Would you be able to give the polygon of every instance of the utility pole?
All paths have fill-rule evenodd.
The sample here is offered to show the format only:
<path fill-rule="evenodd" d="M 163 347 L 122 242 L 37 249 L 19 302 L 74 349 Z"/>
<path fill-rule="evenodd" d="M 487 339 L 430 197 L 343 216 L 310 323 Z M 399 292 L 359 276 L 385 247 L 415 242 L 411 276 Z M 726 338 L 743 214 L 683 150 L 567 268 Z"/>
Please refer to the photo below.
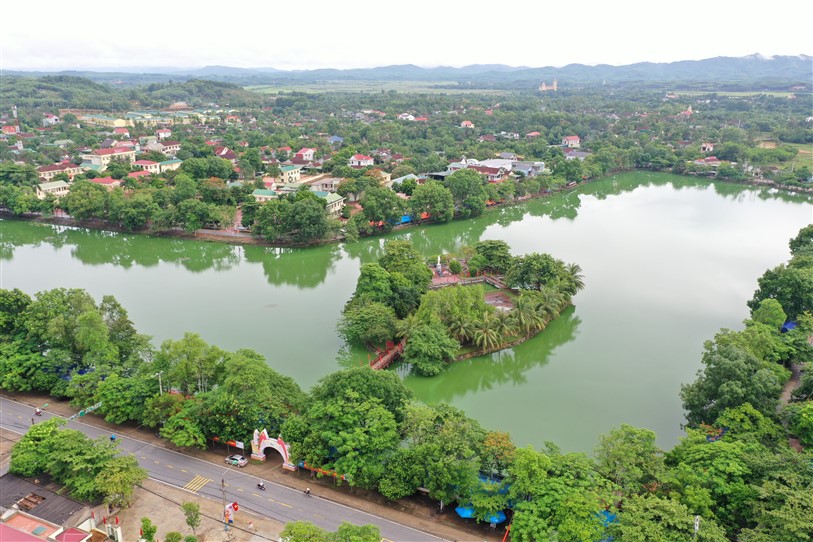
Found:
<path fill-rule="evenodd" d="M 229 529 L 225 511 L 226 507 L 226 501 L 225 484 L 224 475 L 221 479 L 221 483 L 222 501 L 223 506 L 222 510 L 224 527 L 224 532 L 228 532 Z"/>
<path fill-rule="evenodd" d="M 226 501 L 225 480 L 225 476 L 229 471 L 237 463 L 236 461 L 231 463 L 229 467 L 225 470 L 221 478 L 221 482 L 222 504 L 223 506 L 221 512 L 223 515 L 224 530 L 227 534 L 229 531 L 228 519 L 226 515 Z M 231 539 L 231 536 L 228 536 L 227 539 Z"/>
<path fill-rule="evenodd" d="M 155 377 L 157 376 L 159 380 L 159 395 L 162 395 L 163 392 L 162 387 L 162 381 L 161 377 L 163 373 L 163 371 L 159 371 L 152 376 Z"/>

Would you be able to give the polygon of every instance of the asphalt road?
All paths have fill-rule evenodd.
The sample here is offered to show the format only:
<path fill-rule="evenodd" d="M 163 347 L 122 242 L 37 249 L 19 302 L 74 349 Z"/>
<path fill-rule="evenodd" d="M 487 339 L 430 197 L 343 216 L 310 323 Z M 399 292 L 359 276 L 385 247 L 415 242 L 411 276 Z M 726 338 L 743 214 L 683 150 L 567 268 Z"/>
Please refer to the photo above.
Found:
<path fill-rule="evenodd" d="M 323 499 L 316 495 L 306 496 L 302 492 L 265 480 L 266 490 L 262 491 L 255 486 L 260 479 L 242 473 L 239 467 L 224 464 L 218 465 L 197 459 L 132 438 L 116 435 L 119 448 L 123 454 L 132 454 L 153 479 L 186 490 L 193 494 L 228 503 L 237 502 L 240 510 L 247 510 L 284 523 L 292 521 L 307 521 L 334 532 L 343 521 L 359 525 L 374 524 L 379 527 L 384 541 L 409 542 L 439 541 L 443 539 L 365 512 Z M 36 423 L 56 416 L 44 410 L 41 417 L 34 417 L 32 407 L 4 398 L 0 398 L 0 427 L 23 435 L 31 425 L 32 417 Z M 90 438 L 109 437 L 108 433 L 96 427 L 75 420 L 68 422 L 67 427 L 81 431 Z M 240 511 L 235 515 L 239 523 Z"/>

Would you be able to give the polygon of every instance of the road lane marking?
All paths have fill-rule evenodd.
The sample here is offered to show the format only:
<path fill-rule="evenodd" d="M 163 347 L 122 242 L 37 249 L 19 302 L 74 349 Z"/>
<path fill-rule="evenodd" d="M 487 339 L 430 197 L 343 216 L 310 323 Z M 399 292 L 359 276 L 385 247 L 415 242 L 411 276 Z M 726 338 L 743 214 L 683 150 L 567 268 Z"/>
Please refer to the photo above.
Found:
<path fill-rule="evenodd" d="M 189 483 L 184 486 L 184 489 L 194 492 L 197 492 L 212 480 L 201 476 L 197 474 Z"/>
<path fill-rule="evenodd" d="M 256 493 L 252 493 L 252 495 L 256 497 L 260 497 L 260 495 Z"/>
<path fill-rule="evenodd" d="M 325 516 L 322 516 L 318 514 L 313 513 L 315 514 L 311 514 L 315 517 L 323 519 L 326 519 Z"/>
<path fill-rule="evenodd" d="M 170 465 L 166 465 L 167 468 L 174 469 L 174 466 Z"/>
<path fill-rule="evenodd" d="M 183 469 L 179 469 L 181 470 L 181 472 L 187 473 L 187 470 Z"/>
<path fill-rule="evenodd" d="M 293 508 L 293 506 L 282 502 L 280 502 L 276 503 L 286 507 L 291 508 Z"/>
<path fill-rule="evenodd" d="M 161 463 L 157 460 L 153 460 L 153 461 L 155 464 L 159 464 Z"/>
<path fill-rule="evenodd" d="M 244 489 L 240 488 L 237 488 L 238 491 L 243 492 L 244 492 Z"/>

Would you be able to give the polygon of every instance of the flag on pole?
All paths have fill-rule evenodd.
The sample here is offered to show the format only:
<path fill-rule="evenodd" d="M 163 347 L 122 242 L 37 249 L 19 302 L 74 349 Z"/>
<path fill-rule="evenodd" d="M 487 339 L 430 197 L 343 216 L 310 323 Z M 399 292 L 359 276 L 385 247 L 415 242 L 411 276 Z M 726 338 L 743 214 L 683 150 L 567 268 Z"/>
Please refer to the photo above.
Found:
<path fill-rule="evenodd" d="M 119 518 L 117 515 L 115 519 L 115 524 L 118 525 L 119 525 Z"/>
<path fill-rule="evenodd" d="M 105 516 L 103 516 L 103 522 L 106 526 L 107 522 L 107 517 Z"/>

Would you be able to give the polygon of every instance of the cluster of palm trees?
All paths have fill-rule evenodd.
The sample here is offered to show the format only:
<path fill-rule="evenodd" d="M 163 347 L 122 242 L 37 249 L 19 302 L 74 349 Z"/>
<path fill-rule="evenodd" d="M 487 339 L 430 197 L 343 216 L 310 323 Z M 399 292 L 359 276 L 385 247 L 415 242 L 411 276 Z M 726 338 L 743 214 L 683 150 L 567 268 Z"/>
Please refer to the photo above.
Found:
<path fill-rule="evenodd" d="M 456 313 L 447 315 L 440 315 L 440 324 L 445 327 L 449 335 L 463 345 L 467 344 L 472 345 L 484 352 L 491 352 L 502 348 L 509 343 L 527 339 L 541 331 L 569 305 L 573 296 L 584 287 L 581 267 L 576 264 L 568 264 L 559 278 L 534 290 L 521 290 L 519 295 L 513 300 L 514 307 L 509 310 L 487 310 L 479 314 Z M 400 339 L 408 341 L 413 331 L 426 322 L 419 321 L 418 314 L 414 312 L 396 323 L 397 335 Z"/>
<path fill-rule="evenodd" d="M 548 323 L 559 315 L 562 310 L 570 304 L 571 296 L 553 287 L 544 287 L 538 291 L 524 291 L 514 301 L 514 307 L 510 310 L 501 310 L 483 313 L 480 317 L 454 316 L 446 323 L 450 335 L 463 344 L 469 343 L 485 351 L 492 351 L 498 349 L 506 343 L 521 337 L 526 339 L 538 332 L 544 330 Z"/>

